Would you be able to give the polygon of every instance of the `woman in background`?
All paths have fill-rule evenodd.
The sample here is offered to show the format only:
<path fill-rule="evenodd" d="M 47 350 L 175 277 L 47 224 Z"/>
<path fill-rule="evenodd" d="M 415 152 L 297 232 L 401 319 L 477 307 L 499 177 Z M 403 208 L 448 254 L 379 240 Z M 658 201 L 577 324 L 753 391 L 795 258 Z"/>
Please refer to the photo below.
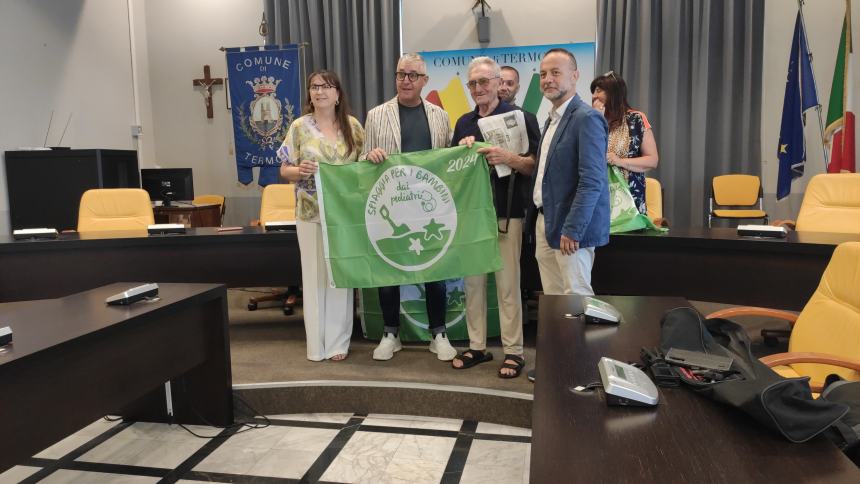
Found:
<path fill-rule="evenodd" d="M 305 115 L 293 121 L 277 154 L 281 162 L 280 175 L 296 185 L 296 225 L 301 258 L 304 299 L 304 319 L 307 341 L 307 359 L 314 361 L 329 360 L 340 361 L 347 357 L 353 324 L 353 289 L 330 287 L 324 256 L 322 232 L 314 176 L 320 163 L 340 165 L 355 162 L 363 147 L 364 131 L 361 124 L 350 115 L 347 98 L 337 74 L 321 69 L 309 75 Z"/>
<path fill-rule="evenodd" d="M 632 109 L 627 100 L 626 82 L 612 71 L 593 79 L 590 87 L 593 107 L 603 112 L 610 129 L 608 145 L 607 163 L 620 167 L 626 179 L 638 211 L 647 216 L 645 193 L 645 173 L 658 165 L 658 153 L 655 139 L 649 123 L 644 113 Z"/>

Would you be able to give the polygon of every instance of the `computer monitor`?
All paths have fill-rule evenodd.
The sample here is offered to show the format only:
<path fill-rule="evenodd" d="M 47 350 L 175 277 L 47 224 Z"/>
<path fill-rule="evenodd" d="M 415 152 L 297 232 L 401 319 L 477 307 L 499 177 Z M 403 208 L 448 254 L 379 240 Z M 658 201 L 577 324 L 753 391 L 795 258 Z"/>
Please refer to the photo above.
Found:
<path fill-rule="evenodd" d="M 192 168 L 164 168 L 162 169 L 141 169 L 141 186 L 149 193 L 151 200 L 164 202 L 164 206 L 170 206 L 170 201 L 183 200 L 190 200 L 194 199 Z"/>

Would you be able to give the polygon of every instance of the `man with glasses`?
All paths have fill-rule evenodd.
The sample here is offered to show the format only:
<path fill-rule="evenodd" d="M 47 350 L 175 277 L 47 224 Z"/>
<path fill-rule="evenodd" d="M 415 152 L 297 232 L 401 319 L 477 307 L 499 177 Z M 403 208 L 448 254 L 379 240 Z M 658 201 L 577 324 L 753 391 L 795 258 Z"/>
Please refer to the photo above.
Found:
<path fill-rule="evenodd" d="M 504 267 L 495 274 L 501 334 L 505 357 L 498 375 L 503 378 L 518 377 L 525 364 L 523 353 L 522 301 L 520 287 L 520 257 L 528 184 L 527 177 L 532 173 L 540 135 L 537 120 L 533 116 L 525 121 L 530 145 L 525 153 L 514 153 L 499 147 L 480 148 L 490 165 L 506 165 L 513 170 L 508 176 L 500 177 L 495 170 L 491 170 L 490 181 L 493 187 L 493 196 L 499 227 L 499 246 Z M 476 141 L 485 141 L 477 123 L 481 118 L 515 111 L 519 109 L 499 99 L 501 75 L 499 64 L 487 57 L 477 57 L 469 64 L 467 86 L 476 105 L 474 111 L 464 114 L 456 123 L 453 141 L 469 145 Z M 471 347 L 452 362 L 453 368 L 464 369 L 492 359 L 492 355 L 486 352 L 487 312 L 486 274 L 465 277 L 466 315 Z"/>
<path fill-rule="evenodd" d="M 403 153 L 446 147 L 450 144 L 451 133 L 448 114 L 440 108 L 421 98 L 421 91 L 428 81 L 425 62 L 418 54 L 405 54 L 399 59 L 395 75 L 397 96 L 383 104 L 370 110 L 366 120 L 364 150 L 360 159 L 367 159 L 374 163 L 382 163 L 389 154 Z M 445 281 L 425 282 L 425 298 L 431 336 L 430 351 L 437 354 L 438 360 L 451 361 L 457 353 L 446 337 L 445 315 L 447 307 Z M 379 298 L 384 320 L 384 333 L 380 343 L 373 353 L 373 359 L 382 361 L 391 359 L 402 347 L 399 337 L 400 317 L 400 288 L 396 286 L 379 288 Z"/>

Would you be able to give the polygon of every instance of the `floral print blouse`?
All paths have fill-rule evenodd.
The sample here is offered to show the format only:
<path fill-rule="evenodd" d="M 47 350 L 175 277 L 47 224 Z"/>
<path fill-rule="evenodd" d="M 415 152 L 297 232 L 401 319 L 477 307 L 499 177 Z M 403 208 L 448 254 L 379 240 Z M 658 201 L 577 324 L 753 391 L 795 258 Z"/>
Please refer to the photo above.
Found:
<path fill-rule="evenodd" d="M 609 150 L 622 158 L 635 158 L 641 156 L 641 147 L 645 132 L 652 127 L 644 113 L 638 111 L 630 110 L 625 115 L 624 122 L 610 132 L 609 137 Z M 645 192 L 645 173 L 637 173 L 621 168 L 628 182 L 631 194 L 640 213 L 647 215 Z"/>
<path fill-rule="evenodd" d="M 355 142 L 355 148 L 353 152 L 347 153 L 347 143 L 340 131 L 337 141 L 328 140 L 319 128 L 315 119 L 310 113 L 295 120 L 291 125 L 281 146 L 277 151 L 277 155 L 282 164 L 297 166 L 303 160 L 307 160 L 336 165 L 341 165 L 355 162 L 361 152 L 364 141 L 364 130 L 358 120 L 351 116 L 349 119 Z M 295 182 L 296 188 L 296 217 L 300 220 L 310 222 L 319 222 L 319 212 L 315 179 L 312 177 Z"/>

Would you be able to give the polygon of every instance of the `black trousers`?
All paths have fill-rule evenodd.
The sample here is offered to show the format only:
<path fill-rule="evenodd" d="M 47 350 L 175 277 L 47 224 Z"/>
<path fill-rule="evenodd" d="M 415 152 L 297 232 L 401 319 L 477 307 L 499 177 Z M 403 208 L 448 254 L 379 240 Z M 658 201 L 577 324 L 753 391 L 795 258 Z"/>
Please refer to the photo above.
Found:
<path fill-rule="evenodd" d="M 429 323 L 429 330 L 432 336 L 445 332 L 445 316 L 447 307 L 446 296 L 446 287 L 444 281 L 424 283 L 425 299 Z M 384 321 L 384 331 L 388 333 L 397 334 L 400 326 L 400 286 L 389 286 L 378 288 L 379 299 Z"/>

